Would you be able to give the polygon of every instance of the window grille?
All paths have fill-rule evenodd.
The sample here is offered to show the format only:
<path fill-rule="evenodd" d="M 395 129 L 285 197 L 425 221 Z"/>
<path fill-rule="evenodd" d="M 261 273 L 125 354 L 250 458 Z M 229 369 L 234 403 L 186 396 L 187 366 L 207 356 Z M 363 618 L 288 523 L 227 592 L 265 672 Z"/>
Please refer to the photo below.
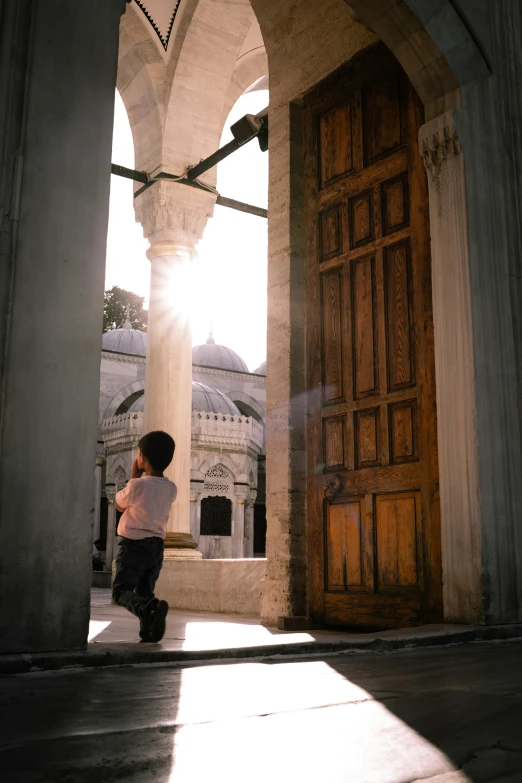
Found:
<path fill-rule="evenodd" d="M 206 473 L 203 490 L 206 492 L 217 494 L 227 494 L 231 492 L 232 481 L 229 473 L 225 468 L 220 465 L 216 465 Z"/>
<path fill-rule="evenodd" d="M 224 468 L 220 465 L 216 465 L 207 472 L 206 476 L 210 478 L 224 478 L 229 479 L 230 477 L 229 472 Z"/>
<path fill-rule="evenodd" d="M 210 496 L 201 500 L 201 506 L 200 535 L 225 536 L 231 536 L 232 508 L 232 503 L 230 499 L 222 496 Z"/>

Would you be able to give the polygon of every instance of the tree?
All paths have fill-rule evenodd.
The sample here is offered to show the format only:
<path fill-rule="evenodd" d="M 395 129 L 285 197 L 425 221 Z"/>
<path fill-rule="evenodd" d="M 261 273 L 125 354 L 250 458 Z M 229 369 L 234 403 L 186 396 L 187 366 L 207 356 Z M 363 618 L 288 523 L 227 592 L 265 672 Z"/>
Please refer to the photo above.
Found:
<path fill-rule="evenodd" d="M 132 328 L 144 331 L 147 329 L 147 324 L 148 312 L 143 309 L 144 298 L 130 291 L 114 286 L 110 289 L 105 291 L 104 298 L 104 312 L 103 331 L 105 332 L 111 329 L 122 328 L 126 320 L 128 307 L 129 318 Z"/>

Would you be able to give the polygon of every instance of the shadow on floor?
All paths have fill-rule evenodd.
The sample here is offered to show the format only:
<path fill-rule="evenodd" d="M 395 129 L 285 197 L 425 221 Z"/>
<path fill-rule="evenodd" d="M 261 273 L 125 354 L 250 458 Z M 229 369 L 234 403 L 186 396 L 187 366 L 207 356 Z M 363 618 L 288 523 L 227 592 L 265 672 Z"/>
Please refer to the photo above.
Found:
<path fill-rule="evenodd" d="M 403 651 L 395 654 L 356 654 L 294 659 L 269 659 L 199 665 L 122 667 L 41 673 L 0 678 L 0 780 L 5 783 L 205 783 L 209 781 L 232 783 L 413 783 L 522 783 L 522 641 Z"/>
<path fill-rule="evenodd" d="M 367 758 L 368 768 L 365 773 L 361 767 L 355 780 L 374 780 L 371 771 L 379 754 L 381 768 L 388 771 L 382 780 L 405 781 L 430 779 L 434 775 L 445 775 L 439 783 L 483 783 L 490 781 L 522 783 L 522 645 L 521 641 L 509 643 L 475 644 L 381 656 L 326 660 L 329 666 L 348 683 L 360 689 L 360 697 L 370 699 L 358 713 L 356 738 L 364 744 L 364 733 L 377 730 L 386 740 L 382 755 L 382 747 Z M 353 724 L 349 719 L 346 728 L 354 738 Z"/>

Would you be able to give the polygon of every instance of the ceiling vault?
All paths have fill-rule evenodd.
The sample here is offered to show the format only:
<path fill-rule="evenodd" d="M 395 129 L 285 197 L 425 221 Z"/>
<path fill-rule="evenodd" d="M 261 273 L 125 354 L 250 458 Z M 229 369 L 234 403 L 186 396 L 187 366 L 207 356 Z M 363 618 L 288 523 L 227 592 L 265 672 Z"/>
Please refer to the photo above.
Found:
<path fill-rule="evenodd" d="M 181 0 L 175 0 L 168 26 L 161 29 L 159 21 L 154 16 L 154 12 L 151 6 L 150 0 L 133 0 L 141 10 L 156 33 L 164 50 L 167 51 L 172 31 Z"/>

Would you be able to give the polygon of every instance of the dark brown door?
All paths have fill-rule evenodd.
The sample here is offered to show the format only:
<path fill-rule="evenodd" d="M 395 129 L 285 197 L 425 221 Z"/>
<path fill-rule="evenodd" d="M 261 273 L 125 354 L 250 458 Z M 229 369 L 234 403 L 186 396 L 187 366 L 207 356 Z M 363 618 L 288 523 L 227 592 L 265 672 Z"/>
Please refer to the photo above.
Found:
<path fill-rule="evenodd" d="M 309 594 L 311 616 L 316 623 L 375 628 L 396 627 L 440 621 L 442 600 L 435 386 L 427 178 L 418 149 L 418 130 L 423 121 L 423 107 L 403 71 L 385 46 L 377 44 L 313 91 L 305 102 L 305 189 L 307 240 L 307 314 Z"/>

